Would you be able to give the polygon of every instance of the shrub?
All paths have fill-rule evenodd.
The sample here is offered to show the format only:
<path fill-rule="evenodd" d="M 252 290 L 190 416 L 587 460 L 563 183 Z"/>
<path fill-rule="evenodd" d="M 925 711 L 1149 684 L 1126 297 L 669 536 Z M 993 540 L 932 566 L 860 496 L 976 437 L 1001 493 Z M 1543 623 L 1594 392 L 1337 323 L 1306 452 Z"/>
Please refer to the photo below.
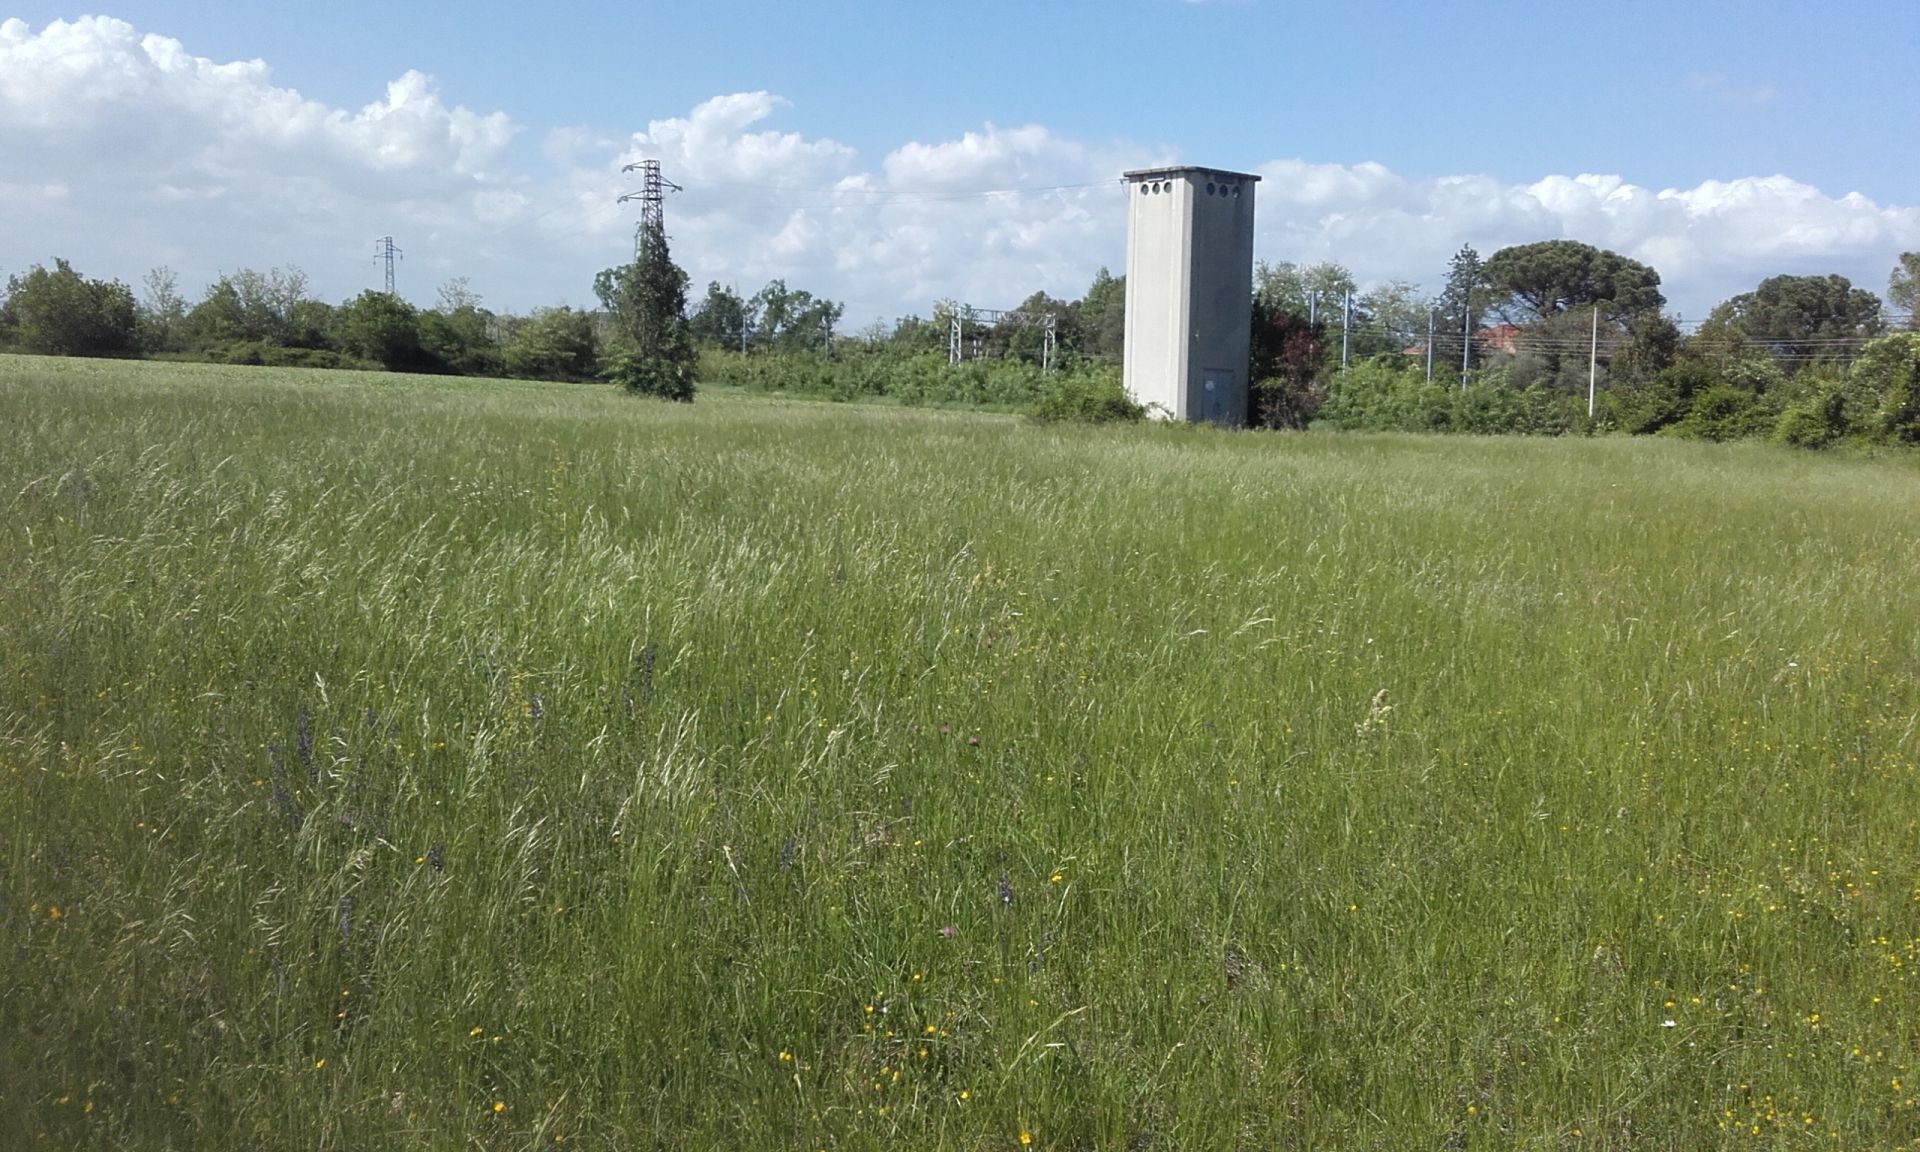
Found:
<path fill-rule="evenodd" d="M 1070 421 L 1092 423 L 1135 422 L 1144 419 L 1146 409 L 1126 393 L 1119 375 L 1111 371 L 1062 372 L 1055 375 L 1032 406 L 1031 417 L 1042 422 Z"/>
<path fill-rule="evenodd" d="M 646 395 L 677 402 L 692 402 L 695 395 L 695 384 L 691 363 L 643 356 L 629 348 L 621 348 L 606 358 L 600 372 L 602 378 L 633 394 Z"/>
<path fill-rule="evenodd" d="M 1685 416 L 1663 431 L 1681 437 L 1714 441 L 1730 441 L 1760 434 L 1767 428 L 1766 415 L 1759 405 L 1753 393 L 1725 384 L 1714 384 L 1694 396 Z"/>

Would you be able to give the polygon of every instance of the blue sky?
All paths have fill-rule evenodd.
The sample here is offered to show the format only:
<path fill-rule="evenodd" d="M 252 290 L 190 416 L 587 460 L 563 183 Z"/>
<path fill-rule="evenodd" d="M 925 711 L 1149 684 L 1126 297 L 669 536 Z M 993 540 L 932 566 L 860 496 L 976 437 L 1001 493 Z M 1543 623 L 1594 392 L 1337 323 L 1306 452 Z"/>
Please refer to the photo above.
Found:
<path fill-rule="evenodd" d="M 209 63 L 262 60 L 270 70 L 249 92 L 200 97 L 170 82 L 167 97 L 208 126 L 181 142 L 206 162 L 160 161 L 177 183 L 124 236 L 126 253 L 108 247 L 81 189 L 115 158 L 75 151 L 83 130 L 54 140 L 33 100 L 75 56 L 70 35 L 51 53 L 46 28 L 80 13 L 44 4 L 18 4 L 12 102 L 0 77 L 0 144 L 64 199 L 54 218 L 0 237 L 0 267 L 52 256 L 19 248 L 67 231 L 103 271 L 129 277 L 153 262 L 181 265 L 184 280 L 218 267 L 298 263 L 336 295 L 362 286 L 332 248 L 365 231 L 402 233 L 423 277 L 464 273 L 506 307 L 582 298 L 581 273 L 631 222 L 586 208 L 625 158 L 658 151 L 689 187 L 675 239 L 696 280 L 788 276 L 841 297 L 868 316 L 926 309 L 930 292 L 1006 306 L 1036 287 L 1073 295 L 1098 263 L 1119 264 L 1124 229 L 1099 194 L 1022 205 L 1005 196 L 962 211 L 866 211 L 876 196 L 1089 182 L 1124 164 L 1169 159 L 1262 171 L 1262 257 L 1342 260 L 1364 281 L 1437 278 L 1451 250 L 1566 234 L 1668 259 L 1669 296 L 1694 313 L 1770 271 L 1843 270 L 1878 291 L 1898 249 L 1920 246 L 1920 162 L 1911 115 L 1911 53 L 1920 42 L 1920 3 L 1865 0 L 1836 3 L 1309 5 L 1256 0 L 929 4 L 466 4 L 192 5 L 121 0 L 105 13 L 130 31 L 87 65 L 112 70 L 150 33 Z M 325 153 L 342 174 L 330 182 L 284 148 L 221 135 L 263 84 L 352 118 L 413 71 L 463 152 L 356 136 L 377 158 Z M 459 111 L 507 122 L 484 148 L 460 135 Z M 158 242 L 182 232 L 224 236 L 230 254 Z M 707 101 L 750 94 L 766 97 L 701 120 Z M 272 229 L 274 196 L 314 193 Z M 1580 186 L 1541 183 L 1586 174 L 1619 179 Z M 547 271 L 536 256 L 559 250 L 570 268 Z M 155 109 L 137 95 L 120 122 Z M 182 205 L 220 204 L 204 221 Z M 432 167 L 465 169 L 435 186 Z M 822 192 L 871 178 L 860 193 Z"/>

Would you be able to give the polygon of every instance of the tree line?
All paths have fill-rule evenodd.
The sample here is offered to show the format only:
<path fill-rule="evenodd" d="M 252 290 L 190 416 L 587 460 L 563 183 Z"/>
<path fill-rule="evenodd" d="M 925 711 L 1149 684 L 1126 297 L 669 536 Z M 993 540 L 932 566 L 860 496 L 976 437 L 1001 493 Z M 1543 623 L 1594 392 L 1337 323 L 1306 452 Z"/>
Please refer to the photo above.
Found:
<path fill-rule="evenodd" d="M 1690 332 L 1667 313 L 1658 270 L 1629 257 L 1575 241 L 1557 240 L 1506 247 L 1485 258 L 1463 246 L 1433 296 L 1402 280 L 1363 290 L 1339 263 L 1255 265 L 1251 359 L 1254 426 L 1539 433 L 1609 431 L 1722 439 L 1767 436 L 1806 446 L 1853 440 L 1920 441 L 1920 336 L 1913 331 L 1920 298 L 1920 253 L 1903 253 L 1889 279 L 1887 301 L 1837 275 L 1776 275 L 1720 304 Z M 554 380 L 610 380 L 632 391 L 691 400 L 696 381 L 840 398 L 982 405 L 1116 419 L 1139 414 L 1120 391 L 1126 281 L 1102 268 L 1077 300 L 1031 293 L 1012 317 L 981 324 L 956 301 L 843 335 L 844 305 L 776 279 L 750 296 L 714 281 L 690 307 L 687 280 L 657 227 L 643 227 L 633 260 L 596 276 L 597 311 L 555 307 L 517 316 L 489 311 L 461 278 L 448 282 L 430 309 L 372 290 L 335 306 L 317 299 L 297 268 L 223 274 L 190 303 L 167 268 L 148 273 L 139 295 L 119 281 L 88 279 L 63 260 L 11 277 L 0 310 L 0 347 L 45 354 L 162 356 L 251 364 L 356 367 Z M 1049 324 L 1056 344 L 1044 372 L 1041 347 Z M 1599 392 L 1592 415 L 1586 407 L 1589 383 Z"/>
<path fill-rule="evenodd" d="M 1620 432 L 1725 439 L 1770 437 L 1805 447 L 1847 440 L 1920 442 L 1920 337 L 1913 314 L 1920 297 L 1920 252 L 1901 255 L 1889 279 L 1890 314 L 1879 297 L 1838 275 L 1777 275 L 1721 303 L 1691 333 L 1667 313 L 1658 270 L 1617 253 L 1571 240 L 1509 246 L 1484 259 L 1469 245 L 1453 258 L 1441 292 L 1427 299 L 1401 281 L 1357 293 L 1351 275 L 1337 264 L 1257 266 L 1253 346 L 1254 422 L 1266 426 L 1500 433 Z"/>

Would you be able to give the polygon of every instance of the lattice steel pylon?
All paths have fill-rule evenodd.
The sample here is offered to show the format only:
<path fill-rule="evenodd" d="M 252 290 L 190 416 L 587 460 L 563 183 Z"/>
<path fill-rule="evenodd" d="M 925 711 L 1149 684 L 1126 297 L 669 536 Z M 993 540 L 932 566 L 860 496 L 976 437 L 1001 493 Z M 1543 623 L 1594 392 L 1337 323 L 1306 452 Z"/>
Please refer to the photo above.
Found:
<path fill-rule="evenodd" d="M 660 161 L 648 159 L 624 166 L 623 172 L 641 171 L 642 175 L 642 187 L 639 192 L 624 194 L 617 199 L 620 204 L 638 200 L 641 205 L 641 219 L 636 228 L 635 249 L 638 256 L 641 244 L 641 238 L 650 226 L 664 233 L 664 202 L 666 189 L 678 192 L 683 190 L 680 186 L 664 178 Z"/>
<path fill-rule="evenodd" d="M 397 247 L 391 235 L 380 238 L 375 243 L 375 261 L 385 261 L 384 290 L 387 295 L 394 295 L 396 291 L 396 274 L 395 267 L 396 261 L 403 258 L 402 250 Z"/>

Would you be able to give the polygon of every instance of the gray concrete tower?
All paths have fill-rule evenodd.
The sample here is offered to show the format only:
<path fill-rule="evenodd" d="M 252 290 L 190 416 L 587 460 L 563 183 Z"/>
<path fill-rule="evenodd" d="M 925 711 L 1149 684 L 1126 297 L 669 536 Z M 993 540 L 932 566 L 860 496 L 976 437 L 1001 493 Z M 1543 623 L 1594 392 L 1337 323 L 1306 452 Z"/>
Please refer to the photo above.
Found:
<path fill-rule="evenodd" d="M 1170 418 L 1238 426 L 1247 422 L 1255 186 L 1259 176 L 1197 167 L 1173 167 L 1125 172 L 1129 221 L 1126 274 L 1125 389 L 1139 403 L 1158 406 Z"/>

